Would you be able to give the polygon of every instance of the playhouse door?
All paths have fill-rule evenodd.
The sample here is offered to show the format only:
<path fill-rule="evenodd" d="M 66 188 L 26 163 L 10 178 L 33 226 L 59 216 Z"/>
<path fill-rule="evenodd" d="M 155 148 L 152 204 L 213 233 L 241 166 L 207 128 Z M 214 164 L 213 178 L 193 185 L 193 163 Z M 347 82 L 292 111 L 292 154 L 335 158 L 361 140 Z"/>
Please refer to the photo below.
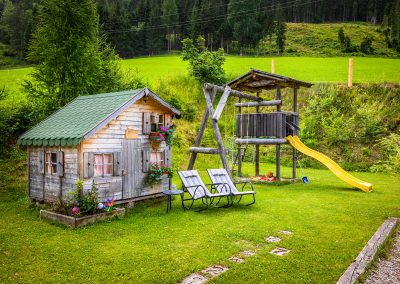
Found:
<path fill-rule="evenodd" d="M 124 140 L 122 144 L 122 157 L 124 169 L 123 184 L 123 199 L 126 199 L 135 197 L 140 196 L 142 185 L 143 178 L 142 167 L 142 156 L 141 145 L 140 140 Z"/>

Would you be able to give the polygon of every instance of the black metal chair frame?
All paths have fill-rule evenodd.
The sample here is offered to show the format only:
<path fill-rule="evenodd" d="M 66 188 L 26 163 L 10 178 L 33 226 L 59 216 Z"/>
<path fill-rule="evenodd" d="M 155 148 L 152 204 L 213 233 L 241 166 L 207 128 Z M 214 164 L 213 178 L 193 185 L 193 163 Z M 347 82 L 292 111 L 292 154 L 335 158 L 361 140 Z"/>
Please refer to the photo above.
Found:
<path fill-rule="evenodd" d="M 193 205 L 196 200 L 201 199 L 202 202 L 205 207 L 195 211 L 199 212 L 208 209 L 213 203 L 214 205 L 214 199 L 218 197 L 207 197 L 205 189 L 201 186 L 203 185 L 198 185 L 188 186 L 182 185 L 183 195 L 186 191 L 192 197 L 190 198 L 182 198 L 182 205 L 184 209 L 184 211 L 189 210 L 191 209 Z M 231 198 L 231 194 L 227 194 L 226 196 L 219 196 L 218 199 L 219 200 L 215 203 L 216 207 L 219 203 L 222 197 L 227 197 L 228 202 L 227 204 L 222 206 L 218 206 L 218 208 L 227 208 L 232 206 L 233 204 L 233 199 Z M 222 185 L 225 187 L 227 186 L 230 192 L 230 188 L 228 184 L 224 183 L 216 183 L 214 184 L 205 184 L 205 186 L 210 186 L 210 193 L 213 194 L 213 189 L 217 192 L 216 187 Z M 196 199 L 193 197 L 197 195 L 196 194 L 197 190 L 203 190 L 204 194 L 204 196 Z M 184 202 L 189 200 L 193 200 L 192 201 L 189 207 L 186 206 Z M 187 190 L 189 188 L 195 188 L 193 195 Z M 207 201 L 209 200 L 210 202 Z"/>
<path fill-rule="evenodd" d="M 248 185 L 251 187 L 251 191 L 253 191 L 252 195 L 253 197 L 253 201 L 250 203 L 245 205 L 248 206 L 252 205 L 256 202 L 255 198 L 255 194 L 253 184 L 250 182 L 245 181 L 243 182 L 234 182 L 234 184 L 235 186 L 241 184 L 243 184 L 240 191 L 243 192 L 244 192 L 244 188 Z M 239 199 L 236 204 L 239 204 L 241 200 L 244 195 L 241 194 Z M 232 205 L 233 203 L 233 197 L 236 195 L 232 194 Z"/>

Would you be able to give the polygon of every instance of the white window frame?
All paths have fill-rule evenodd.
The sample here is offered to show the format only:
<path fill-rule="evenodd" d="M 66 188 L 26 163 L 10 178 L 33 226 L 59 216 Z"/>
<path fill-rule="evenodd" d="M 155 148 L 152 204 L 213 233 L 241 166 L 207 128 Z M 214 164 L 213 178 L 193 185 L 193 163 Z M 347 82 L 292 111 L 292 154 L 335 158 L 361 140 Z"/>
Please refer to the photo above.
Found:
<path fill-rule="evenodd" d="M 154 164 L 155 163 L 160 164 L 158 165 L 163 164 L 164 164 L 164 152 L 160 151 L 151 151 L 150 154 L 150 165 Z M 160 155 L 161 159 L 159 159 L 153 160 L 152 157 L 153 154 Z"/>
<path fill-rule="evenodd" d="M 152 132 L 156 132 L 160 126 L 164 126 L 165 121 L 164 114 L 154 113 L 153 112 L 150 116 L 150 129 Z M 153 127 L 154 125 L 154 129 Z"/>
<path fill-rule="evenodd" d="M 114 170 L 114 157 L 113 153 L 106 152 L 108 153 L 93 153 L 93 177 L 108 177 L 113 176 Z M 102 166 L 101 175 L 96 175 L 95 172 L 95 167 L 97 166 Z M 104 155 L 111 155 L 111 162 L 109 163 L 104 163 Z M 101 160 L 102 160 L 101 164 L 96 164 L 96 155 L 100 155 L 102 156 Z M 105 174 L 105 167 L 107 166 L 111 166 L 111 173 L 109 174 Z"/>
<path fill-rule="evenodd" d="M 58 155 L 57 151 L 46 151 L 45 154 L 45 173 L 53 175 L 58 173 Z M 55 162 L 52 161 L 52 156 L 55 155 Z M 48 154 L 50 154 L 50 160 L 48 160 Z M 48 170 L 48 166 L 50 166 L 50 173 Z"/>

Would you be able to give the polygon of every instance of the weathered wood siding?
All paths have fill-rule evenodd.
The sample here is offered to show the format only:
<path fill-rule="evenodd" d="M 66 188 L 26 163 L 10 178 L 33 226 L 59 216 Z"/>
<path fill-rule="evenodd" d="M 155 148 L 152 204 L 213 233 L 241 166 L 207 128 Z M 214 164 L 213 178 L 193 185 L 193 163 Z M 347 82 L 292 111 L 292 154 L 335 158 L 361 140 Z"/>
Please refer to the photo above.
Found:
<path fill-rule="evenodd" d="M 74 148 L 44 147 L 31 147 L 28 148 L 29 154 L 28 171 L 29 169 L 29 193 L 31 199 L 50 201 L 55 201 L 60 193 L 60 188 L 62 188 L 62 195 L 65 197 L 68 192 L 73 189 L 75 183 L 78 178 L 78 150 Z M 64 159 L 64 173 L 63 177 L 60 177 L 56 174 L 44 173 L 44 153 L 47 151 L 62 151 L 64 154 L 63 161 Z"/>
<path fill-rule="evenodd" d="M 123 142 L 125 139 L 125 133 L 127 129 L 133 129 L 138 131 L 140 148 L 142 150 L 151 148 L 148 135 L 143 133 L 143 113 L 154 113 L 165 114 L 165 124 L 170 125 L 172 117 L 171 111 L 160 104 L 151 98 L 147 98 L 146 101 L 142 99 L 137 102 L 126 110 L 114 120 L 110 122 L 107 126 L 97 132 L 89 139 L 81 143 L 79 154 L 79 172 L 81 177 L 83 177 L 84 165 L 83 153 L 87 152 L 100 153 L 112 153 L 121 152 L 123 155 Z M 129 198 L 135 196 L 126 196 L 127 190 L 126 175 L 120 176 L 102 177 L 88 178 L 84 179 L 85 188 L 89 188 L 94 181 L 97 185 L 99 189 L 99 195 L 102 201 L 108 197 L 118 200 Z M 138 183 L 140 183 L 142 188 L 138 196 L 143 196 L 157 193 L 164 189 L 168 189 L 169 179 L 164 179 L 160 185 L 152 187 L 145 186 L 144 182 L 148 174 L 141 172 Z M 121 165 L 121 173 L 124 169 L 124 173 L 129 168 L 126 164 L 126 159 L 122 157 L 123 164 Z M 165 147 L 165 143 L 163 141 L 160 151 L 164 151 Z M 142 164 L 142 157 L 137 156 L 140 160 L 140 164 Z"/>

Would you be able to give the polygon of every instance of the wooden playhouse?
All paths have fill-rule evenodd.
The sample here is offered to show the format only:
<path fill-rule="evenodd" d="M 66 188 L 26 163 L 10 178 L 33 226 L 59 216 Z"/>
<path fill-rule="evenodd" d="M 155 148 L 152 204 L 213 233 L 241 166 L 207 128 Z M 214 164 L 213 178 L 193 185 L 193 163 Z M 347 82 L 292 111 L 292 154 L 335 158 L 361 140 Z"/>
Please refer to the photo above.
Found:
<path fill-rule="evenodd" d="M 66 199 L 67 193 L 72 190 L 78 178 L 84 180 L 85 188 L 91 187 L 94 181 L 98 188 L 100 200 L 104 200 L 109 197 L 122 202 L 132 201 L 149 198 L 159 194 L 170 186 L 170 179 L 165 176 L 160 183 L 152 186 L 145 185 L 151 163 L 158 162 L 171 167 L 172 157 L 171 148 L 163 142 L 156 147 L 152 146 L 149 137 L 150 133 L 155 131 L 161 126 L 171 126 L 173 117 L 180 116 L 180 112 L 148 89 L 144 89 L 86 96 L 80 96 L 24 134 L 19 138 L 18 143 L 27 146 L 28 156 L 28 187 L 30 201 L 36 201 L 53 202 L 59 198 Z"/>

